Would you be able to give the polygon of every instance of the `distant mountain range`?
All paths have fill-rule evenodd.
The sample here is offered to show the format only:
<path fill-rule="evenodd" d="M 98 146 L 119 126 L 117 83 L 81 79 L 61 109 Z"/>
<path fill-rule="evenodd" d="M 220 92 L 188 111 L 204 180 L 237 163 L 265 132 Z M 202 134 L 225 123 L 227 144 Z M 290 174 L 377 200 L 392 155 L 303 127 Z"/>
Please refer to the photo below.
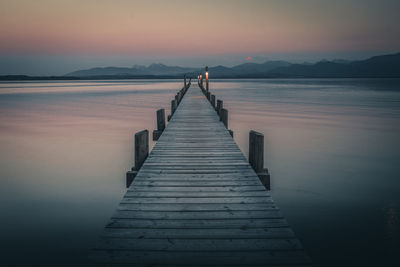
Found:
<path fill-rule="evenodd" d="M 161 63 L 157 64 L 153 63 L 147 67 L 146 66 L 136 65 L 131 68 L 121 67 L 101 67 L 75 71 L 67 74 L 64 76 L 71 77 L 83 77 L 106 76 L 143 76 L 147 75 L 156 76 L 171 76 L 182 75 L 186 73 L 192 73 L 199 69 L 197 68 L 189 68 L 174 66 L 167 66 Z"/>
<path fill-rule="evenodd" d="M 313 64 L 309 63 L 295 64 L 284 61 L 268 61 L 264 63 L 247 63 L 238 65 L 233 67 L 217 66 L 209 68 L 210 77 L 215 78 L 400 78 L 400 53 L 377 56 L 364 60 L 355 61 L 339 60 L 324 60 Z M 78 70 L 67 74 L 63 76 L 43 77 L 33 77 L 21 75 L 16 75 L 0 76 L 0 80 L 61 79 L 129 79 L 176 78 L 180 78 L 185 74 L 189 77 L 196 77 L 200 73 L 204 73 L 204 68 L 191 68 L 175 66 L 169 66 L 160 63 L 147 66 L 135 65 L 131 68 L 121 67 L 100 67 L 83 70 Z"/>
<path fill-rule="evenodd" d="M 355 61 L 337 60 L 329 61 L 325 60 L 312 64 L 307 63 L 299 64 L 294 64 L 284 61 L 268 61 L 262 64 L 254 63 L 247 63 L 231 67 L 220 66 L 210 67 L 209 70 L 210 76 L 214 78 L 271 78 L 278 77 L 297 78 L 301 77 L 310 78 L 321 78 L 325 77 L 329 78 L 350 77 L 400 77 L 400 53 L 396 54 L 377 56 L 365 60 Z M 185 74 L 196 77 L 198 73 L 203 72 L 203 69 L 172 66 L 167 66 L 163 64 L 152 64 L 148 67 L 135 65 L 131 68 L 112 67 L 96 68 L 75 71 L 64 75 L 70 77 L 94 77 L 120 76 L 118 77 L 128 76 L 132 77 L 137 76 L 172 76 L 181 76 Z"/>

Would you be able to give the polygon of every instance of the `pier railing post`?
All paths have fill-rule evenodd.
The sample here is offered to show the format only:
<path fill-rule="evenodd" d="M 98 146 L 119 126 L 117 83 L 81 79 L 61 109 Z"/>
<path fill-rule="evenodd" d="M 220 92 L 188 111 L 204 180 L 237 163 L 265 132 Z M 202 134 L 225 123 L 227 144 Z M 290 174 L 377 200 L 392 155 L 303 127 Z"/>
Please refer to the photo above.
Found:
<path fill-rule="evenodd" d="M 210 101 L 210 94 L 211 96 L 210 92 L 207 91 L 206 94 L 207 99 Z"/>
<path fill-rule="evenodd" d="M 149 149 L 149 143 L 148 139 L 149 133 L 148 135 L 148 130 L 144 130 L 135 134 L 135 169 L 138 170 L 140 169 L 146 159 L 148 155 Z"/>
<path fill-rule="evenodd" d="M 218 99 L 217 102 L 217 107 L 216 108 L 217 114 L 220 114 L 220 112 L 223 107 L 223 101 Z"/>
<path fill-rule="evenodd" d="M 149 133 L 148 135 L 148 130 L 142 130 L 144 131 L 137 132 L 135 135 L 135 164 L 131 171 L 126 172 L 126 185 L 128 188 L 133 181 L 137 174 L 139 170 L 142 166 L 148 155 L 149 151 L 149 144 L 148 139 Z"/>
<path fill-rule="evenodd" d="M 268 172 L 268 169 L 264 169 L 264 135 L 258 132 L 251 130 L 249 134 L 249 162 L 252 167 L 258 176 L 263 185 L 265 186 L 267 190 L 270 190 L 270 176 Z"/>
<path fill-rule="evenodd" d="M 216 105 L 215 101 L 216 99 L 215 95 L 212 94 L 211 97 L 211 101 L 210 101 L 213 108 L 214 110 L 215 108 L 215 103 Z"/>
<path fill-rule="evenodd" d="M 161 135 L 165 128 L 165 111 L 164 109 L 160 109 L 156 111 L 157 117 L 157 130 L 154 130 L 153 133 L 153 141 L 157 141 Z"/>
<path fill-rule="evenodd" d="M 172 117 L 177 107 L 177 102 L 176 100 L 172 100 L 171 103 L 171 113 L 172 114 L 168 115 L 168 120 L 169 122 Z"/>
<path fill-rule="evenodd" d="M 220 111 L 220 122 L 221 120 L 227 129 L 228 129 L 228 110 L 223 108 Z"/>

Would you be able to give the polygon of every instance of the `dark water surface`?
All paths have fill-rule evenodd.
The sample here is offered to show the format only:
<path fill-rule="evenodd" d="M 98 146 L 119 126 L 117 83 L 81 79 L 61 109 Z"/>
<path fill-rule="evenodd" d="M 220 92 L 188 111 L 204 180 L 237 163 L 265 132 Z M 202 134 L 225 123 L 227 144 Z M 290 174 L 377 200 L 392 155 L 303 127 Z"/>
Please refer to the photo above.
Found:
<path fill-rule="evenodd" d="M 248 151 L 248 130 L 253 129 L 265 133 L 265 163 L 272 175 L 272 195 L 316 265 L 397 265 L 400 252 L 400 79 L 298 79 L 294 80 L 217 80 L 210 83 L 211 89 L 229 110 L 229 127 L 235 132 L 235 140 L 246 155 Z M 125 191 L 125 172 L 131 167 L 133 160 L 133 134 L 143 129 L 153 130 L 156 126 L 155 110 L 163 107 L 169 115 L 170 100 L 182 85 L 178 80 L 128 81 L 32 82 L 0 83 L 0 230 L 2 263 L 9 265 L 85 265 L 88 250 L 92 247 Z"/>

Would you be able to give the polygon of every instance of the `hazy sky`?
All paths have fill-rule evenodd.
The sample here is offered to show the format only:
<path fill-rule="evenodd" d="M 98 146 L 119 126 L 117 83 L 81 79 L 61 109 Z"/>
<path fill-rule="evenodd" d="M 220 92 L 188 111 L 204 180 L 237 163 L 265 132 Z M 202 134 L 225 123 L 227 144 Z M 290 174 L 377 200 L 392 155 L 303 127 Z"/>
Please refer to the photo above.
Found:
<path fill-rule="evenodd" d="M 248 61 L 263 62 L 269 59 L 282 59 L 292 61 L 314 61 L 325 58 L 329 59 L 340 58 L 357 59 L 379 54 L 396 52 L 400 51 L 400 0 L 245 0 L 241 1 L 229 0 L 183 0 L 145 0 L 141 1 L 123 0 L 0 0 L 0 74 L 58 75 L 78 69 L 99 66 L 127 66 L 160 62 L 171 65 L 193 66 L 212 65 L 233 65 Z"/>

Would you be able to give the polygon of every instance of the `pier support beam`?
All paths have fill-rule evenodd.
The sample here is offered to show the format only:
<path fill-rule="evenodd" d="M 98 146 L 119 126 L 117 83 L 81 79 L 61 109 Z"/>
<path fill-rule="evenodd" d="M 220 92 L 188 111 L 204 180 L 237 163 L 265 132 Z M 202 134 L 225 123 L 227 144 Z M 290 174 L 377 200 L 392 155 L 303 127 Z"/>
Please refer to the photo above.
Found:
<path fill-rule="evenodd" d="M 220 114 L 220 112 L 223 107 L 223 101 L 218 99 L 217 102 L 217 107 L 216 108 L 217 114 Z"/>
<path fill-rule="evenodd" d="M 233 134 L 233 131 L 229 129 L 228 128 L 228 110 L 223 108 L 222 108 L 219 113 L 220 121 L 222 121 L 226 128 L 227 129 L 228 129 L 229 133 L 233 139 L 234 132 Z"/>
<path fill-rule="evenodd" d="M 251 130 L 249 134 L 249 162 L 252 167 L 258 176 L 260 180 L 267 190 L 270 190 L 271 186 L 270 185 L 270 174 L 268 173 L 268 169 L 264 168 L 264 135 L 258 132 Z"/>
<path fill-rule="evenodd" d="M 211 96 L 211 100 L 210 101 L 213 108 L 214 109 L 215 109 L 216 99 L 215 95 L 212 94 Z"/>
<path fill-rule="evenodd" d="M 177 102 L 176 100 L 172 100 L 171 103 L 171 113 L 168 117 L 168 120 L 169 122 L 172 117 L 177 107 Z"/>
<path fill-rule="evenodd" d="M 220 111 L 219 116 L 220 114 L 220 122 L 221 120 L 227 129 L 228 129 L 228 110 L 223 108 Z"/>
<path fill-rule="evenodd" d="M 165 111 L 164 109 L 160 109 L 156 111 L 157 117 L 157 130 L 154 130 L 153 133 L 153 141 L 157 141 L 161 135 L 165 128 Z"/>
<path fill-rule="evenodd" d="M 138 131 L 135 135 L 135 148 L 134 146 L 135 154 L 135 164 L 131 171 L 126 172 L 126 185 L 128 188 L 133 181 L 137 174 L 147 157 L 149 152 L 149 145 L 148 138 L 149 134 L 147 129 L 139 132 Z"/>

